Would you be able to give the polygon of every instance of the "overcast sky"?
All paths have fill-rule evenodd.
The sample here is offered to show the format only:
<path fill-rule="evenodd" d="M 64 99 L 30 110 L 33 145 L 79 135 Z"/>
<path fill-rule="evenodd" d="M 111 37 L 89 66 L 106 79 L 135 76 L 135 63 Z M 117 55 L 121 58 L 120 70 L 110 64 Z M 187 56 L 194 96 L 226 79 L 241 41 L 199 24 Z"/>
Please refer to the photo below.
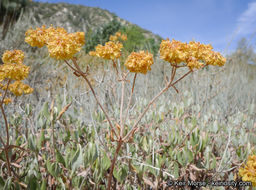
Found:
<path fill-rule="evenodd" d="M 63 2 L 101 8 L 106 9 L 120 17 L 162 36 L 164 38 L 173 38 L 180 41 L 187 42 L 193 39 L 202 43 L 209 43 L 213 45 L 214 49 L 222 52 L 223 53 L 227 53 L 235 49 L 239 39 L 245 37 L 250 40 L 249 45 L 256 46 L 256 35 L 254 34 L 256 31 L 256 0 L 36 0 L 42 2 L 48 2 L 52 3 Z"/>

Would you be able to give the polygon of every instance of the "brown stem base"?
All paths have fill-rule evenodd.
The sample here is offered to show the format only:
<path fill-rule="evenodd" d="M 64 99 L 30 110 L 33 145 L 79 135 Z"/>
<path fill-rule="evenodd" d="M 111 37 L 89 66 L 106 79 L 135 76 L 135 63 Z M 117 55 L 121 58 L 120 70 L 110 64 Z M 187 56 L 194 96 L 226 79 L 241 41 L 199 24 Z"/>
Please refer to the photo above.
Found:
<path fill-rule="evenodd" d="M 123 143 L 123 142 L 121 139 L 118 143 L 114 157 L 111 164 L 110 172 L 108 178 L 108 183 L 107 190 L 110 190 L 111 188 L 111 183 L 114 169 L 117 157 Z"/>

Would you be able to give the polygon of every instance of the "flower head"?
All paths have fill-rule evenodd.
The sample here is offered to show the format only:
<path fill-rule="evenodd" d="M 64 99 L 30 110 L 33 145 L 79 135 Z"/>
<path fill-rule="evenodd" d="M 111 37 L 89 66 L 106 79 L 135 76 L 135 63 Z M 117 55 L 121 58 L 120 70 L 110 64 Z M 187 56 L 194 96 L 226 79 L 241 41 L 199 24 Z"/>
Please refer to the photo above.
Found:
<path fill-rule="evenodd" d="M 6 64 L 11 63 L 22 64 L 24 59 L 24 53 L 20 50 L 16 50 L 8 51 L 9 50 L 5 51 L 2 57 L 3 64 L 4 63 Z"/>
<path fill-rule="evenodd" d="M 127 35 L 123 34 L 122 33 L 121 38 L 124 42 L 125 41 L 127 40 Z"/>
<path fill-rule="evenodd" d="M 13 50 L 11 51 L 5 51 L 2 58 L 4 64 L 0 65 L 0 89 L 5 90 L 9 90 L 9 91 L 13 93 L 14 95 L 19 96 L 23 94 L 28 94 L 33 92 L 33 90 L 34 89 L 20 81 L 28 77 L 29 72 L 30 68 L 22 63 L 24 58 L 24 53 L 20 50 Z M 4 98 L 3 104 L 9 104 L 12 100 L 9 98 Z M 4 84 L 3 84 L 6 80 L 7 79 L 8 79 L 8 83 Z M 13 84 L 9 82 L 14 81 Z M 8 89 L 7 89 L 7 85 L 8 85 Z M 1 92 L 0 96 L 2 96 Z"/>
<path fill-rule="evenodd" d="M 26 38 L 25 36 L 25 42 L 26 42 L 33 47 L 38 47 L 40 48 L 44 46 L 46 42 L 46 29 L 44 24 L 42 27 L 43 28 L 36 28 L 35 30 L 31 29 L 27 30 L 25 34 Z"/>
<path fill-rule="evenodd" d="M 183 43 L 175 40 L 172 40 L 172 42 L 169 41 L 169 39 L 165 40 L 164 39 L 160 45 L 160 55 L 161 59 L 163 59 L 171 63 L 175 63 L 178 64 L 185 61 L 188 55 L 186 44 Z"/>
<path fill-rule="evenodd" d="M 116 36 L 110 35 L 109 40 L 112 41 L 117 41 L 118 39 L 118 37 Z"/>
<path fill-rule="evenodd" d="M 78 52 L 79 52 L 84 44 L 84 33 L 77 32 L 79 33 L 66 34 L 68 33 L 58 34 L 54 35 L 48 40 L 47 45 L 48 50 L 51 57 L 59 60 L 62 59 L 70 59 Z"/>
<path fill-rule="evenodd" d="M 239 169 L 239 176 L 242 177 L 243 182 L 244 181 L 252 182 L 253 187 L 256 187 L 256 155 L 252 155 L 248 157 L 248 161 L 247 161 L 246 165 L 245 165 Z"/>
<path fill-rule="evenodd" d="M 195 42 L 193 41 L 188 43 L 183 43 L 179 41 L 174 40 L 170 41 L 168 38 L 167 40 L 163 40 L 160 46 L 160 55 L 161 59 L 163 59 L 171 63 L 179 64 L 182 63 L 187 63 L 187 66 L 192 69 L 195 68 L 200 68 L 204 66 L 205 65 L 223 66 L 225 64 L 226 60 L 220 53 L 212 51 L 212 49 L 213 49 L 211 45 L 206 45 L 198 43 L 200 42 Z"/>
<path fill-rule="evenodd" d="M 148 70 L 151 70 L 151 66 L 153 63 L 153 56 L 152 54 L 148 52 L 141 51 L 139 52 L 132 52 L 128 57 L 125 63 L 125 65 L 130 72 L 133 72 L 146 74 Z"/>
<path fill-rule="evenodd" d="M 27 85 L 20 81 L 16 81 L 14 82 L 8 86 L 8 90 L 13 93 L 13 94 L 17 96 L 21 96 L 23 94 L 29 94 L 33 92 L 33 88 L 32 88 L 28 85 Z M 4 90 L 6 90 L 7 86 L 5 84 L 4 86 L 0 87 Z"/>
<path fill-rule="evenodd" d="M 3 102 L 3 103 L 7 105 L 13 101 L 9 98 L 5 98 Z"/>
<path fill-rule="evenodd" d="M 105 44 L 104 46 L 100 45 L 100 44 L 96 46 L 95 51 L 92 51 L 88 53 L 92 56 L 95 56 L 100 57 L 104 59 L 113 60 L 119 58 L 121 55 L 121 50 L 123 46 L 120 42 L 116 42 L 110 41 L 106 43 Z"/>
<path fill-rule="evenodd" d="M 50 28 L 45 28 L 45 26 L 42 26 L 42 28 L 38 28 L 35 30 L 30 29 L 26 32 L 26 36 L 25 41 L 31 45 L 32 46 L 42 47 L 45 45 L 47 46 L 49 53 L 52 58 L 59 59 L 71 59 L 74 55 L 75 54 L 80 51 L 82 47 L 85 43 L 85 39 L 84 32 L 69 33 L 63 28 L 57 27 L 59 28 L 48 27 Z"/>
<path fill-rule="evenodd" d="M 5 79 L 19 80 L 23 80 L 28 77 L 29 72 L 30 68 L 28 66 L 21 64 L 15 64 L 10 63 L 6 64 L 0 65 L 0 81 L 4 80 Z"/>
<path fill-rule="evenodd" d="M 121 32 L 116 32 L 115 35 L 110 35 L 109 40 L 112 41 L 118 41 L 119 40 L 120 42 L 120 38 L 122 41 L 126 41 L 127 39 L 127 35 L 125 34 L 121 34 Z"/>
<path fill-rule="evenodd" d="M 16 50 L 8 51 L 9 50 L 5 51 L 2 57 L 4 64 L 0 65 L 0 81 L 7 79 L 18 80 L 22 80 L 26 78 L 27 78 L 29 71 L 30 68 L 22 63 L 24 59 L 24 53 L 20 50 Z"/>

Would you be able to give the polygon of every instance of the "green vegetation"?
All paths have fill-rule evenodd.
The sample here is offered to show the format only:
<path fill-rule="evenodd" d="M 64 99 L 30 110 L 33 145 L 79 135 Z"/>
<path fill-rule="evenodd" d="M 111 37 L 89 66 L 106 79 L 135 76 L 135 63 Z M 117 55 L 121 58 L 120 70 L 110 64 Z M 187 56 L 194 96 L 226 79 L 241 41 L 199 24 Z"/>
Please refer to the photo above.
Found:
<path fill-rule="evenodd" d="M 160 39 L 157 43 L 154 38 L 146 38 L 141 28 L 137 26 L 133 25 L 131 26 L 129 26 L 123 27 L 121 31 L 125 33 L 127 35 L 127 39 L 128 39 L 124 44 L 124 48 L 129 52 L 141 50 L 142 49 L 151 51 L 154 55 L 156 55 L 159 48 L 160 43 Z"/>
<path fill-rule="evenodd" d="M 85 37 L 86 38 L 86 42 L 85 49 L 86 53 L 88 53 L 93 50 L 94 50 L 95 46 L 96 46 L 99 44 L 103 44 L 109 40 L 110 35 L 114 35 L 117 31 L 119 31 L 121 27 L 121 23 L 119 22 L 115 19 L 114 19 L 107 24 L 101 28 L 97 29 L 96 32 L 94 32 L 91 30 L 88 31 Z"/>
<path fill-rule="evenodd" d="M 2 0 L 0 3 L 0 25 L 3 25 L 2 35 L 2 39 L 4 39 L 10 27 L 17 21 L 20 16 L 22 12 L 29 2 L 29 0 Z"/>
<path fill-rule="evenodd" d="M 94 50 L 95 46 L 99 44 L 103 44 L 102 45 L 109 40 L 110 35 L 114 35 L 116 32 L 121 31 L 122 33 L 127 35 L 127 41 L 124 42 L 124 50 L 131 54 L 132 51 L 136 51 L 144 49 L 149 51 L 156 55 L 158 52 L 159 47 L 161 38 L 157 38 L 157 42 L 154 38 L 146 38 L 143 29 L 135 25 L 122 26 L 121 23 L 115 19 L 110 22 L 101 28 L 97 29 L 96 32 L 89 30 L 86 35 L 86 42 L 85 49 L 86 53 L 90 52 L 90 51 Z"/>

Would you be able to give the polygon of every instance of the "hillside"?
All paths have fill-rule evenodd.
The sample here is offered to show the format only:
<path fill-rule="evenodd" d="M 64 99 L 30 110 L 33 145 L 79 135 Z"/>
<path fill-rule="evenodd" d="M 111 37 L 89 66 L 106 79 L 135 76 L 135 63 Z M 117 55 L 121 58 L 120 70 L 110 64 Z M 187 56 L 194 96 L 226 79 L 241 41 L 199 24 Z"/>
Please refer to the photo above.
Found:
<path fill-rule="evenodd" d="M 127 21 L 108 11 L 99 8 L 89 7 L 81 5 L 77 5 L 64 3 L 48 3 L 34 2 L 30 2 L 27 6 L 21 17 L 19 21 L 23 24 L 19 25 L 24 28 L 27 24 L 23 22 L 29 22 L 29 26 L 32 27 L 44 25 L 48 26 L 52 24 L 54 26 L 64 27 L 68 32 L 80 31 L 84 31 L 86 33 L 90 31 L 95 31 L 100 28 L 101 28 L 108 23 L 114 19 L 121 23 L 122 26 L 137 26 Z M 142 29 L 143 35 L 147 38 L 152 38 L 157 41 L 161 41 L 161 37 L 152 33 L 152 32 Z"/>

